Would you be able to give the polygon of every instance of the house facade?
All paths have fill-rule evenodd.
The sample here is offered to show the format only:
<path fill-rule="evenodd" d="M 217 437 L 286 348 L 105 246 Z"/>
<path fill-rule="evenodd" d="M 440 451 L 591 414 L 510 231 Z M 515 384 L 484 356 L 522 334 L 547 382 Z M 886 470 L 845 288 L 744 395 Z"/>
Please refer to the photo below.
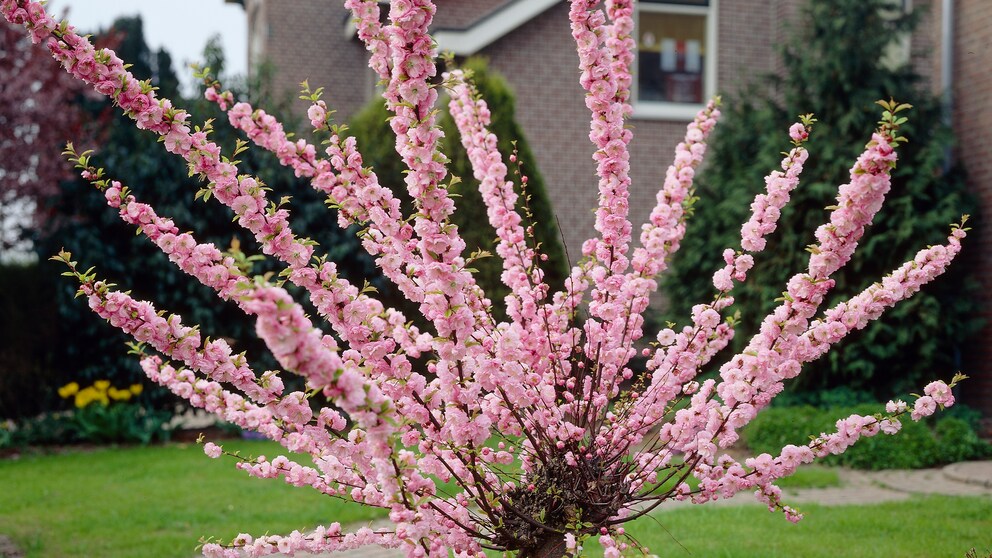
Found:
<path fill-rule="evenodd" d="M 434 28 L 439 47 L 461 56 L 482 55 L 513 84 L 518 100 L 517 116 L 539 161 L 571 255 L 579 254 L 582 242 L 591 235 L 597 191 L 588 135 L 588 113 L 577 77 L 577 60 L 568 23 L 568 4 L 557 0 L 439 0 Z M 783 37 L 785 26 L 775 23 L 793 9 L 794 0 L 686 0 L 676 3 L 642 2 L 638 15 L 640 28 L 651 27 L 643 36 L 639 66 L 646 71 L 639 71 L 633 126 L 637 129 L 632 146 L 632 177 L 636 187 L 630 201 L 635 224 L 646 219 L 676 143 L 684 136 L 685 126 L 706 99 L 721 90 L 731 89 L 749 78 L 775 70 L 776 58 L 771 45 Z M 340 3 L 317 0 L 286 2 L 247 0 L 250 66 L 263 60 L 270 62 L 276 83 L 294 88 L 304 80 L 326 87 L 325 97 L 337 112 L 336 118 L 343 122 L 375 95 L 375 83 L 362 43 L 355 38 L 348 13 Z"/>
<path fill-rule="evenodd" d="M 980 283 L 983 298 L 980 312 L 986 323 L 966 353 L 965 372 L 972 376 L 966 401 L 982 409 L 987 417 L 992 416 L 992 227 L 989 223 L 992 218 L 992 2 L 985 0 L 944 0 L 950 7 L 944 6 L 943 16 L 933 27 L 946 30 L 938 58 L 946 61 L 943 68 L 937 61 L 935 72 L 943 75 L 944 91 L 949 92 L 952 120 L 957 140 L 954 154 L 966 169 L 970 189 L 978 198 L 980 209 L 977 234 L 967 245 L 967 262 L 974 278 Z"/>
<path fill-rule="evenodd" d="M 639 0 L 636 13 L 638 53 L 635 71 L 634 112 L 630 125 L 637 131 L 631 144 L 631 218 L 636 230 L 647 218 L 676 145 L 696 111 L 714 94 L 736 91 L 753 79 L 782 70 L 774 45 L 785 42 L 805 0 Z M 435 36 L 440 48 L 461 56 L 482 55 L 509 80 L 517 95 L 517 116 L 539 163 L 570 254 L 575 257 L 593 230 L 597 188 L 588 135 L 588 114 L 577 78 L 577 60 L 568 22 L 568 4 L 561 0 L 436 0 Z M 906 7 L 923 8 L 926 14 L 917 32 L 893 56 L 925 55 L 912 59 L 935 92 L 952 91 L 954 125 L 961 140 L 955 154 L 968 169 L 974 191 L 992 215 L 992 164 L 988 157 L 992 143 L 992 104 L 986 99 L 992 85 L 992 6 L 989 0 L 901 0 Z M 249 24 L 249 65 L 270 62 L 276 84 L 295 91 L 301 81 L 326 88 L 325 99 L 337 111 L 336 120 L 344 122 L 376 94 L 375 78 L 367 66 L 366 53 L 341 2 L 321 0 L 242 0 Z M 975 379 L 969 381 L 967 399 L 992 416 L 992 343 L 981 343 L 971 349 L 965 367 Z M 987 226 L 968 244 L 972 264 L 987 293 L 992 293 L 992 233 Z M 984 305 L 989 324 L 980 340 L 992 336 L 992 304 Z"/>

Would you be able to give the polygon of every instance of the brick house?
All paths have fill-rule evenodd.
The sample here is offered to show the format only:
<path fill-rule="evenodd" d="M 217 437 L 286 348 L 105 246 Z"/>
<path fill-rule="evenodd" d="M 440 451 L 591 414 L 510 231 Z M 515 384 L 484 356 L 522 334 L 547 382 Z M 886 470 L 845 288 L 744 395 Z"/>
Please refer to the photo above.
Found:
<path fill-rule="evenodd" d="M 943 0 L 952 6 L 942 12 L 951 16 L 941 18 L 940 28 L 947 29 L 941 49 L 944 59 L 951 61 L 949 67 L 941 67 L 940 57 L 936 57 L 935 71 L 943 75 L 952 104 L 952 123 L 958 139 L 955 155 L 963 164 L 968 174 L 969 186 L 979 201 L 982 214 L 978 234 L 969 244 L 968 260 L 974 277 L 980 282 L 983 299 L 981 314 L 986 323 L 967 354 L 966 368 L 972 376 L 968 401 L 983 410 L 987 417 L 992 415 L 992 227 L 988 223 L 992 216 L 992 86 L 992 3 L 987 0 Z"/>
<path fill-rule="evenodd" d="M 636 232 L 647 217 L 676 143 L 683 137 L 685 126 L 705 99 L 718 92 L 732 92 L 752 78 L 780 70 L 774 45 L 783 43 L 805 0 L 640 0 L 637 10 L 638 40 L 633 117 L 631 216 Z M 568 23 L 568 4 L 560 0 L 439 0 L 434 32 L 440 48 L 460 56 L 483 55 L 509 79 L 517 94 L 517 117 L 539 162 L 570 253 L 575 255 L 591 232 L 597 192 L 588 134 L 588 114 L 577 78 L 577 60 Z M 928 52 L 912 60 L 934 91 L 952 91 L 954 127 L 962 140 L 956 154 L 969 171 L 972 187 L 992 215 L 992 161 L 982 156 L 992 148 L 992 102 L 987 100 L 992 81 L 992 0 L 901 0 L 908 7 L 927 9 L 919 30 L 891 55 L 905 57 Z M 345 121 L 375 94 L 375 80 L 343 3 L 318 0 L 234 0 L 244 5 L 249 18 L 249 67 L 263 61 L 271 62 L 276 83 L 293 91 L 302 80 L 327 88 L 325 97 L 337 112 L 338 121 Z M 992 343 L 981 343 L 971 350 L 966 368 L 975 378 L 968 385 L 969 400 L 992 416 Z M 992 294 L 992 227 L 985 227 L 970 244 L 971 263 L 987 292 Z M 984 313 L 989 323 L 980 339 L 992 337 L 992 304 L 986 304 Z"/>

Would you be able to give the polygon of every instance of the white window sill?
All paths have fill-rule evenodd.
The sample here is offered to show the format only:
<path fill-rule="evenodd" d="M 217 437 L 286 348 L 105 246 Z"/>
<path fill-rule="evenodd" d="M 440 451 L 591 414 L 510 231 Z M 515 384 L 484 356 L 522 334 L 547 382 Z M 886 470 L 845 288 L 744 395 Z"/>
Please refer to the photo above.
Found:
<path fill-rule="evenodd" d="M 633 111 L 632 118 L 636 120 L 686 121 L 692 121 L 700 110 L 706 107 L 704 104 L 669 103 L 665 102 L 635 102 L 633 105 Z"/>

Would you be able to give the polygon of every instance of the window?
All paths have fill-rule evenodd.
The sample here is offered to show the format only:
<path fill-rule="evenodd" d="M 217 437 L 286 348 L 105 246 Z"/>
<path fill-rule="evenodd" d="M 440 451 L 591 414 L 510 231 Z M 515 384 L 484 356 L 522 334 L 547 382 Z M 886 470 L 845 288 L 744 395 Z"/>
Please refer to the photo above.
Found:
<path fill-rule="evenodd" d="M 637 47 L 634 93 L 634 118 L 691 119 L 715 91 L 716 61 L 716 0 L 640 0 L 637 5 L 635 36 Z"/>
<path fill-rule="evenodd" d="M 911 32 L 901 32 L 887 46 L 881 58 L 883 66 L 891 70 L 895 70 L 911 62 Z M 890 6 L 882 8 L 882 17 L 891 21 L 895 21 L 913 12 L 912 0 L 890 0 Z"/>

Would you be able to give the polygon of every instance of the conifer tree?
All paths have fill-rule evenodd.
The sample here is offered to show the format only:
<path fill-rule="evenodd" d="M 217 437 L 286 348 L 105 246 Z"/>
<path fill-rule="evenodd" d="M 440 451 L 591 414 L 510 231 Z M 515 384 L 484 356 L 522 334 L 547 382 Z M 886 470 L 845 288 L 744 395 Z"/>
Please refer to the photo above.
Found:
<path fill-rule="evenodd" d="M 561 288 L 568 266 L 550 199 L 532 151 L 528 145 L 521 127 L 515 120 L 515 96 L 505 78 L 489 68 L 486 59 L 473 56 L 460 65 L 471 74 L 473 82 L 492 112 L 491 130 L 499 139 L 498 149 L 507 162 L 515 152 L 517 164 L 510 164 L 518 194 L 522 193 L 519 171 L 527 177 L 526 190 L 535 236 L 548 260 L 542 267 L 553 290 Z M 456 196 L 456 210 L 452 218 L 467 243 L 466 254 L 480 251 L 495 255 L 495 234 L 488 222 L 486 209 L 465 150 L 461 145 L 456 126 L 450 115 L 445 113 L 440 122 L 445 133 L 444 150 L 450 160 L 450 173 L 461 180 L 450 189 Z M 359 112 L 349 124 L 351 133 L 365 146 L 364 154 L 367 161 L 378 170 L 384 184 L 390 186 L 403 201 L 409 214 L 409 199 L 403 183 L 403 165 L 391 142 L 375 141 L 375 138 L 387 137 L 391 132 L 387 121 L 390 115 L 381 99 L 375 99 Z M 494 302 L 501 302 L 509 290 L 500 280 L 502 266 L 497 257 L 484 257 L 473 262 L 472 267 L 478 269 L 477 280 Z M 494 304 L 494 311 L 499 320 L 504 318 L 501 304 Z"/>
<path fill-rule="evenodd" d="M 694 220 L 705 224 L 706 235 L 688 234 L 664 284 L 670 299 L 669 320 L 685 320 L 692 302 L 708 295 L 711 285 L 698 279 L 721 267 L 720 249 L 733 245 L 754 195 L 765 188 L 763 177 L 789 143 L 781 131 L 801 113 L 815 113 L 818 118 L 810 139 L 811 158 L 806 162 L 803 177 L 762 257 L 758 259 L 751 280 L 734 291 L 741 320 L 733 348 L 738 349 L 754 334 L 758 318 L 774 307 L 779 288 L 808 255 L 790 248 L 814 244 L 813 229 L 826 218 L 838 185 L 849 181 L 847 161 L 856 156 L 866 130 L 877 118 L 876 100 L 893 98 L 913 105 L 905 154 L 894 174 L 891 197 L 877 217 L 856 258 L 838 276 L 832 303 L 849 298 L 891 267 L 911 256 L 920 244 L 939 242 L 939 224 L 974 210 L 960 169 L 947 168 L 945 156 L 952 142 L 951 130 L 942 125 L 939 99 L 931 95 L 909 61 L 894 65 L 890 49 L 914 29 L 919 14 L 898 13 L 888 0 L 840 0 L 808 3 L 802 21 L 806 22 L 780 51 L 785 75 L 766 79 L 767 88 L 753 87 L 727 103 L 723 121 L 712 139 L 709 163 L 698 177 Z M 914 298 L 840 346 L 838 350 L 814 364 L 796 385 L 802 392 L 843 386 L 880 397 L 906 390 L 930 373 L 956 371 L 960 343 L 976 326 L 970 287 L 959 267 Z"/>

